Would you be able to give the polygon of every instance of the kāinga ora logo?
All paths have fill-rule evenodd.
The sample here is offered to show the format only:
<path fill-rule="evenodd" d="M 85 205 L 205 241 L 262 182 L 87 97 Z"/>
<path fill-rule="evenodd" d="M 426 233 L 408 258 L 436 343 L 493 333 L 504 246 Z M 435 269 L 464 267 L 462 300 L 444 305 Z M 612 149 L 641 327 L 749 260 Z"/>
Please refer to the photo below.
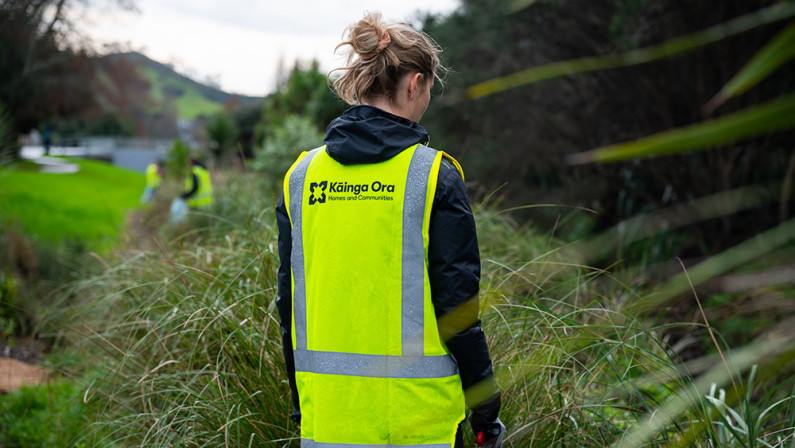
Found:
<path fill-rule="evenodd" d="M 316 182 L 310 182 L 310 192 L 309 205 L 313 205 L 316 203 L 326 203 L 326 196 L 325 192 L 327 188 L 328 181 L 323 181 L 318 183 Z"/>

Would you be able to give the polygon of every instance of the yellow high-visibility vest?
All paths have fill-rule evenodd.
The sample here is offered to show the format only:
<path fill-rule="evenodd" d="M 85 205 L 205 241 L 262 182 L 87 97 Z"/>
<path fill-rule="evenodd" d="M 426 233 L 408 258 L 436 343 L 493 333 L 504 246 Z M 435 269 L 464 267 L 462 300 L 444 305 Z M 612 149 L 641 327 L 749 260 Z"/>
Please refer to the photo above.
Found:
<path fill-rule="evenodd" d="M 194 165 L 191 169 L 191 173 L 197 176 L 198 185 L 196 193 L 186 201 L 188 205 L 193 208 L 203 208 L 211 206 L 213 202 L 213 190 L 209 174 L 207 170 L 200 166 Z M 192 189 L 192 176 L 186 176 L 185 189 L 189 191 Z"/>
<path fill-rule="evenodd" d="M 146 182 L 146 186 L 153 189 L 159 187 L 162 182 L 162 178 L 159 172 L 158 165 L 154 163 L 152 163 L 147 166 L 145 176 Z"/>
<path fill-rule="evenodd" d="M 300 401 L 302 447 L 350 446 L 453 447 L 458 424 L 465 418 L 465 404 L 457 364 L 440 338 L 431 297 L 427 263 L 429 222 L 440 164 L 444 153 L 416 144 L 385 162 L 362 165 L 342 165 L 329 156 L 323 147 L 302 154 L 285 176 L 284 194 L 291 222 L 292 333 L 298 393 Z"/>

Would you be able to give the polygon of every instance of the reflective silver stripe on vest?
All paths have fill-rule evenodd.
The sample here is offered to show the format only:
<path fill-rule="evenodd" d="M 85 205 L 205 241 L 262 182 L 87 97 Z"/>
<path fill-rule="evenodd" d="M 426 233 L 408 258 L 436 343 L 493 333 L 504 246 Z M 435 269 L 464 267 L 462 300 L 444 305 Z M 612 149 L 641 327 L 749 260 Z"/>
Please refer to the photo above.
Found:
<path fill-rule="evenodd" d="M 415 151 L 409 166 L 403 205 L 402 270 L 402 352 L 403 356 L 420 356 L 424 354 L 424 303 L 425 253 L 423 239 L 423 224 L 426 205 L 426 193 L 430 174 L 437 152 L 425 146 L 419 145 Z"/>
<path fill-rule="evenodd" d="M 292 240 L 291 263 L 295 285 L 293 295 L 293 307 L 296 337 L 296 350 L 302 350 L 307 348 L 307 343 L 305 271 L 302 229 L 302 205 L 305 180 L 308 167 L 314 157 L 324 147 L 319 147 L 309 152 L 298 164 L 291 174 L 289 180 L 290 206 L 290 215 L 293 225 L 291 233 Z"/>
<path fill-rule="evenodd" d="M 327 374 L 379 378 L 440 378 L 452 376 L 458 373 L 458 368 L 457 364 L 451 355 L 427 356 L 402 356 L 374 355 L 304 350 L 295 350 L 294 354 L 296 371 Z"/>
<path fill-rule="evenodd" d="M 316 442 L 310 439 L 301 439 L 301 448 L 451 448 L 451 443 L 443 444 L 431 444 L 409 445 L 381 444 L 355 444 L 333 443 L 326 443 Z"/>

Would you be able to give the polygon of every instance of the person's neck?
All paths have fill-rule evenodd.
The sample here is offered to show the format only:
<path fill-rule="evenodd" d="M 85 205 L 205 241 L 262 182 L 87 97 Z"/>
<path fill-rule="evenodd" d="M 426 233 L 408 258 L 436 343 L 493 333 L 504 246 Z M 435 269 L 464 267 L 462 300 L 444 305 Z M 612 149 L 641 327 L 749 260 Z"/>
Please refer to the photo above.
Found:
<path fill-rule="evenodd" d="M 402 108 L 388 99 L 384 97 L 380 97 L 364 103 L 363 104 L 370 106 L 375 107 L 397 116 L 411 120 L 407 111 Z"/>

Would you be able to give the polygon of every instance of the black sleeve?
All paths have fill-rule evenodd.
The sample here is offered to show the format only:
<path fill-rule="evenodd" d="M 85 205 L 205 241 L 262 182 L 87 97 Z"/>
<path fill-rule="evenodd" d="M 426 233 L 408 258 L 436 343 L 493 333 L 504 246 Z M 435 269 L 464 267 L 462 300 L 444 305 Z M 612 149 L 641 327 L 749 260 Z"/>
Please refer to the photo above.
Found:
<path fill-rule="evenodd" d="M 457 169 L 448 161 L 442 160 L 430 221 L 429 238 L 429 273 L 433 302 L 442 337 L 458 364 L 463 387 L 466 393 L 472 386 L 479 385 L 478 390 L 487 392 L 476 396 L 467 393 L 467 405 L 474 411 L 485 412 L 496 420 L 499 409 L 499 392 L 493 377 L 492 365 L 484 333 L 480 325 L 478 296 L 480 275 L 480 261 L 475 223 L 463 181 Z"/>
<path fill-rule="evenodd" d="M 195 195 L 198 190 L 198 179 L 195 173 L 191 173 L 192 179 L 192 186 L 190 191 L 184 192 L 181 196 L 182 199 L 187 199 Z"/>
<path fill-rule="evenodd" d="M 276 306 L 279 314 L 282 337 L 283 352 L 288 379 L 292 394 L 293 410 L 290 417 L 296 422 L 300 422 L 300 409 L 298 392 L 296 386 L 294 357 L 291 336 L 292 307 L 291 286 L 291 271 L 290 262 L 292 245 L 291 232 L 291 225 L 284 199 L 283 194 L 276 208 L 276 213 L 278 233 L 278 239 L 279 265 L 277 277 L 278 296 L 276 300 Z"/>

